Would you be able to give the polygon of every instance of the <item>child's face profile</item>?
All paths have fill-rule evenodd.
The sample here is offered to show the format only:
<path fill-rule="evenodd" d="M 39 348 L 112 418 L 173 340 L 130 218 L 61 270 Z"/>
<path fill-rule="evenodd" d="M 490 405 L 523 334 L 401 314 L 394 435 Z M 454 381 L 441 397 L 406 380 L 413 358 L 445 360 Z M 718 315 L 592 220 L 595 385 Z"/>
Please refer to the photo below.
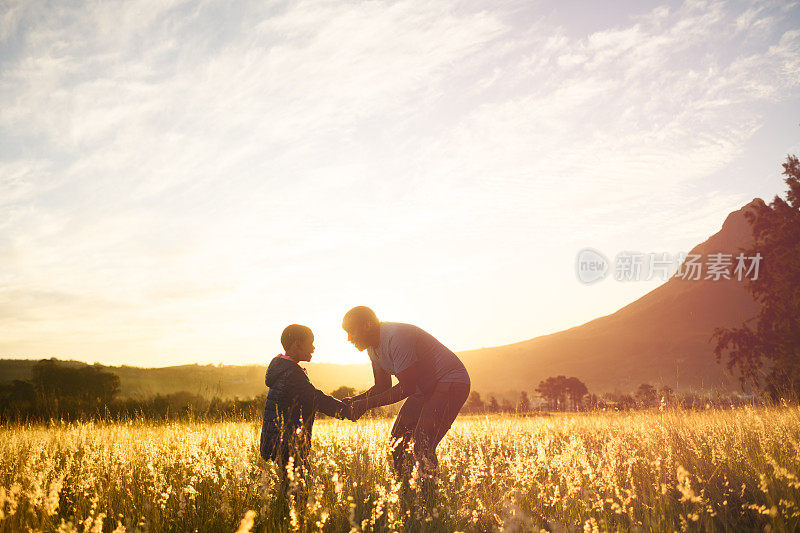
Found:
<path fill-rule="evenodd" d="M 309 336 L 299 341 L 296 341 L 293 347 L 294 351 L 293 358 L 299 361 L 310 361 L 313 353 L 315 349 L 313 344 L 314 340 L 314 336 Z"/>

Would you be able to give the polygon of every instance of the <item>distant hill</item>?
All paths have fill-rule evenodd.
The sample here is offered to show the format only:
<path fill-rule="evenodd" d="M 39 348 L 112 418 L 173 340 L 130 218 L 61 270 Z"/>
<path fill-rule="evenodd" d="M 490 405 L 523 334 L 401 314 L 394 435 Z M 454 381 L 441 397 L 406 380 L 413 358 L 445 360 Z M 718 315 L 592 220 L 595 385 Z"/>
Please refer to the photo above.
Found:
<path fill-rule="evenodd" d="M 233 398 L 249 398 L 265 392 L 264 376 L 267 366 L 251 365 L 184 365 L 158 368 L 143 368 L 127 366 L 110 366 L 104 368 L 120 376 L 121 396 L 128 397 L 145 397 L 157 394 L 163 395 L 182 391 L 186 391 L 208 397 Z M 373 375 L 368 365 L 342 365 L 319 363 L 306 363 L 310 379 L 317 387 L 326 392 L 332 391 L 342 385 L 347 385 L 359 388 L 368 388 Z M 29 380 L 35 360 L 2 359 L 0 363 L 0 383 L 8 382 L 15 379 Z M 68 361 L 63 364 L 82 365 L 86 363 Z"/>
<path fill-rule="evenodd" d="M 737 383 L 714 360 L 710 338 L 715 327 L 737 325 L 757 314 L 758 308 L 745 288 L 746 283 L 735 281 L 690 281 L 673 278 L 664 284 L 614 313 L 567 330 L 508 345 L 459 353 L 470 373 L 474 390 L 502 395 L 510 390 L 533 390 L 545 377 L 559 375 L 576 376 L 585 382 L 592 392 L 633 391 L 640 383 L 665 384 L 681 390 L 737 389 Z M 123 396 L 140 396 L 187 391 L 208 396 L 248 398 L 264 392 L 264 366 L 185 365 L 161 368 L 106 367 L 120 376 Z M 714 252 L 735 253 L 752 245 L 753 237 L 743 212 L 763 200 L 755 200 L 727 217 L 720 231 L 690 251 L 705 256 Z M 372 375 L 369 365 L 346 365 L 307 363 L 308 375 L 317 387 L 328 392 L 342 385 L 363 389 L 371 385 Z M 0 382 L 29 378 L 34 360 L 0 360 Z"/>
<path fill-rule="evenodd" d="M 614 313 L 564 331 L 509 345 L 460 353 L 470 372 L 475 390 L 487 391 L 514 389 L 532 391 L 544 377 L 559 375 L 576 376 L 585 382 L 591 391 L 631 391 L 642 383 L 663 384 L 682 389 L 736 389 L 738 385 L 715 361 L 709 339 L 715 327 L 737 325 L 757 314 L 758 307 L 746 290 L 744 281 L 683 280 L 674 278 Z M 762 200 L 756 199 L 739 210 L 728 215 L 720 231 L 692 249 L 690 253 L 707 254 L 721 252 L 735 254 L 753 244 L 752 230 L 744 215 L 745 211 Z"/>

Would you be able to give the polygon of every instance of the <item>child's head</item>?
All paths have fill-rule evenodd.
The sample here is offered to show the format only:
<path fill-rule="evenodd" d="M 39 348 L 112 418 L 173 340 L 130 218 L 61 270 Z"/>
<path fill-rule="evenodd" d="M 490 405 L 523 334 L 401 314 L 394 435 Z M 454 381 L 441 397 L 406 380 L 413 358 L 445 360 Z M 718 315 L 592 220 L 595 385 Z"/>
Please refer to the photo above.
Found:
<path fill-rule="evenodd" d="M 281 336 L 281 343 L 285 351 L 286 355 L 296 361 L 310 361 L 314 350 L 313 342 L 314 338 L 312 330 L 306 326 L 297 324 L 292 324 L 285 328 Z"/>

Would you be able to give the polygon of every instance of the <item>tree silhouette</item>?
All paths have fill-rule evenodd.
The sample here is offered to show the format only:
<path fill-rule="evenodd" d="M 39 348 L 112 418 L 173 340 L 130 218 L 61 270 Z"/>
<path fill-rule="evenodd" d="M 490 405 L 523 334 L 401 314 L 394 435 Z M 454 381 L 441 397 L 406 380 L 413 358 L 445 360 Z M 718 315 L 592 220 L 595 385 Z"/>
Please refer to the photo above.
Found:
<path fill-rule="evenodd" d="M 487 409 L 490 412 L 495 412 L 495 413 L 500 411 L 500 407 L 498 402 L 496 398 L 492 394 L 489 398 Z"/>
<path fill-rule="evenodd" d="M 549 377 L 540 382 L 539 386 L 535 389 L 550 409 L 558 410 L 564 405 L 566 397 L 566 390 L 565 386 L 566 380 L 566 376 L 558 376 L 556 377 Z"/>
<path fill-rule="evenodd" d="M 657 397 L 657 391 L 655 387 L 649 384 L 643 383 L 637 389 L 635 393 L 635 397 L 639 405 L 643 407 L 650 407 L 655 405 Z"/>
<path fill-rule="evenodd" d="M 663 386 L 660 392 L 661 402 L 668 405 L 672 404 L 674 400 L 674 392 L 672 388 L 668 386 Z"/>
<path fill-rule="evenodd" d="M 551 409 L 562 410 L 567 409 L 567 398 L 571 401 L 572 406 L 575 410 L 580 406 L 583 398 L 588 393 L 588 389 L 585 384 L 575 377 L 568 378 L 562 375 L 561 376 L 549 377 L 540 383 L 536 390 Z"/>
<path fill-rule="evenodd" d="M 510 413 L 515 411 L 515 406 L 509 399 L 505 398 L 504 398 L 501 403 L 500 410 L 502 412 Z"/>
<path fill-rule="evenodd" d="M 100 365 L 87 366 L 89 365 L 74 366 L 63 364 L 54 359 L 39 361 L 32 369 L 33 378 L 32 383 L 38 394 L 45 398 L 61 399 L 66 398 L 92 404 L 108 403 L 119 393 L 120 381 L 117 375 L 107 371 Z"/>
<path fill-rule="evenodd" d="M 571 400 L 574 410 L 578 410 L 582 403 L 583 398 L 588 394 L 588 389 L 586 385 L 576 377 L 571 377 L 566 380 L 565 386 L 567 395 Z"/>
<path fill-rule="evenodd" d="M 341 386 L 336 389 L 330 393 L 330 396 L 340 400 L 347 397 L 351 397 L 356 395 L 356 389 L 352 387 L 346 386 Z"/>
<path fill-rule="evenodd" d="M 529 412 L 531 409 L 531 404 L 527 392 L 523 391 L 520 394 L 519 400 L 517 406 L 517 412 Z"/>
<path fill-rule="evenodd" d="M 777 195 L 769 205 L 760 203 L 744 214 L 751 225 L 755 242 L 752 248 L 743 252 L 746 257 L 752 257 L 759 252 L 762 256 L 758 277 L 749 276 L 747 288 L 761 307 L 755 324 L 751 326 L 752 319 L 735 328 L 716 328 L 712 337 L 717 342 L 714 352 L 717 362 L 721 362 L 727 352 L 727 369 L 738 370 L 741 384 L 766 389 L 773 398 L 786 397 L 797 399 L 800 394 L 800 295 L 800 164 L 796 156 L 789 155 L 783 166 L 788 188 L 785 201 Z"/>
<path fill-rule="evenodd" d="M 484 412 L 486 408 L 485 404 L 480 395 L 480 393 L 476 391 L 472 391 L 469 396 L 465 403 L 464 408 L 465 412 L 470 412 L 477 413 Z"/>

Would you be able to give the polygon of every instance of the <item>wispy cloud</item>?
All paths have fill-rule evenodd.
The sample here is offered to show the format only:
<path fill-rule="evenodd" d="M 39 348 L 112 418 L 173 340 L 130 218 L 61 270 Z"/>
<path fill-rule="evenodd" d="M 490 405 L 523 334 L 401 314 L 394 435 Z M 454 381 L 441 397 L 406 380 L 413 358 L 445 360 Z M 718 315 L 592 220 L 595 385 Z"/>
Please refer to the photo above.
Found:
<path fill-rule="evenodd" d="M 406 312 L 411 298 L 428 299 L 424 318 L 439 325 L 461 349 L 536 335 L 526 324 L 447 322 L 450 290 L 468 291 L 511 264 L 509 286 L 532 285 L 558 267 L 576 241 L 653 238 L 648 228 L 670 225 L 668 245 L 682 242 L 753 195 L 707 179 L 737 158 L 776 103 L 797 99 L 800 68 L 798 7 L 779 2 L 732 3 L 709 1 L 662 5 L 646 12 L 618 13 L 613 24 L 601 24 L 587 32 L 553 22 L 555 4 L 435 2 L 174 2 L 139 1 L 93 3 L 6 2 L 0 8 L 0 282 L 4 297 L 0 334 L 17 340 L 0 346 L 7 354 L 37 349 L 36 337 L 63 338 L 73 355 L 92 359 L 120 339 L 112 331 L 125 331 L 125 356 L 147 361 L 154 349 L 166 354 L 158 362 L 220 357 L 224 346 L 252 360 L 263 352 L 263 336 L 277 332 L 289 316 L 311 316 L 330 325 L 331 337 L 343 308 L 361 297 Z M 579 319 L 539 315 L 542 332 Z M 512 289 L 499 289 L 510 314 L 523 309 Z M 98 340 L 82 345 L 67 329 Z M 27 319 L 25 329 L 9 320 L 16 314 Z M 345 349 L 338 339 L 328 345 L 333 352 Z M 71 308 L 83 310 L 68 318 L 60 311 Z"/>

